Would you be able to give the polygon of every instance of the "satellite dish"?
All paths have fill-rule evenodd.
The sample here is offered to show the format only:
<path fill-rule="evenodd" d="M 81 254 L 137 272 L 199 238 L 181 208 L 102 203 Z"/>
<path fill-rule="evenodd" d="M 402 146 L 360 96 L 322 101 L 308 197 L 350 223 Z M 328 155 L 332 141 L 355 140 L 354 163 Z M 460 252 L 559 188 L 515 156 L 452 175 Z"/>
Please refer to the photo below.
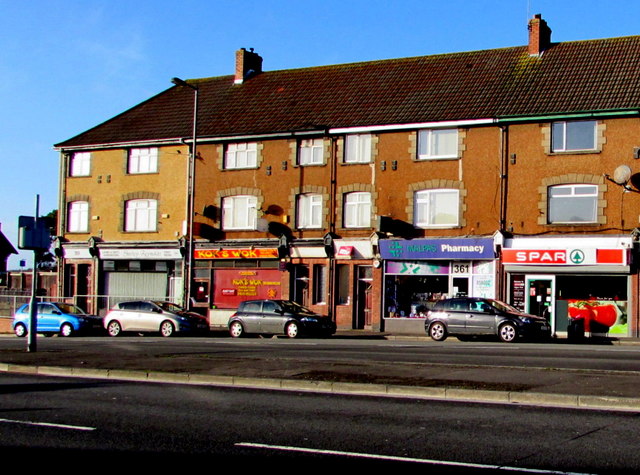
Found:
<path fill-rule="evenodd" d="M 632 172 L 629 166 L 625 165 L 619 165 L 615 170 L 613 175 L 613 179 L 616 183 L 620 185 L 624 185 L 630 180 Z"/>

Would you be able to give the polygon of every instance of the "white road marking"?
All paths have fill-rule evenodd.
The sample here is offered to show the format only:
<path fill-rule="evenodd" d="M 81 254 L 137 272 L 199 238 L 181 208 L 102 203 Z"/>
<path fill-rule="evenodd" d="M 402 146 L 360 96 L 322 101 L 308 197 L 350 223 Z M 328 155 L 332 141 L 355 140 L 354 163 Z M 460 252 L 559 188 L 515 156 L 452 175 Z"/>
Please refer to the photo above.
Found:
<path fill-rule="evenodd" d="M 449 461 L 383 455 L 341 451 L 316 449 L 300 447 L 284 446 L 253 443 L 236 443 L 235 445 L 241 447 L 276 450 L 325 455 L 331 455 L 382 460 L 419 463 L 428 464 L 453 466 L 458 467 L 488 469 L 554 475 L 591 475 L 585 473 L 518 467 L 485 464 L 469 463 Z"/>
<path fill-rule="evenodd" d="M 30 421 L 24 421 L 5 419 L 0 418 L 0 422 L 7 423 L 19 424 L 24 425 L 39 426 L 56 428 L 76 430 L 85 431 L 93 431 L 98 429 L 93 427 L 77 426 L 61 424 L 50 423 Z"/>

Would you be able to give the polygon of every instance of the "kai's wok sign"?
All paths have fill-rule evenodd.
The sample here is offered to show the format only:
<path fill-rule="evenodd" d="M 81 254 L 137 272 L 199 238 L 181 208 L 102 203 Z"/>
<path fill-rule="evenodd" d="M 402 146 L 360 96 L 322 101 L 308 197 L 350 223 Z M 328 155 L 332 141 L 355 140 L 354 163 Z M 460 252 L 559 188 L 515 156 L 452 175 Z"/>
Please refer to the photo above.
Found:
<path fill-rule="evenodd" d="M 255 249 L 245 248 L 227 249 L 196 249 L 194 252 L 194 258 L 197 259 L 274 259 L 278 258 L 278 252 L 276 248 L 259 248 Z"/>

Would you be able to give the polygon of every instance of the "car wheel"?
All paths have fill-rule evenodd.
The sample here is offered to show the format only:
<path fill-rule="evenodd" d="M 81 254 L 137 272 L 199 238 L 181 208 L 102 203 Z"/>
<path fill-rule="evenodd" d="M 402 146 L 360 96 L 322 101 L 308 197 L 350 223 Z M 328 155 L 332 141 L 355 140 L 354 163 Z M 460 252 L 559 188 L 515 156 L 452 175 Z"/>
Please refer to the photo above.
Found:
<path fill-rule="evenodd" d="M 444 341 L 447 337 L 447 331 L 446 327 L 443 323 L 439 322 L 434 322 L 429 328 L 429 336 L 435 341 Z"/>
<path fill-rule="evenodd" d="M 299 329 L 297 323 L 293 322 L 289 322 L 291 323 L 288 323 L 285 329 L 285 333 L 287 337 L 292 338 L 296 338 L 299 334 Z"/>
<path fill-rule="evenodd" d="M 241 337 L 244 333 L 244 329 L 242 323 L 238 322 L 239 321 L 236 321 L 232 322 L 229 328 L 230 336 L 234 338 L 238 338 Z"/>
<path fill-rule="evenodd" d="M 170 337 L 174 335 L 175 333 L 175 327 L 173 323 L 169 321 L 163 321 L 160 327 L 160 332 L 163 337 Z"/>
<path fill-rule="evenodd" d="M 16 336 L 21 337 L 25 337 L 27 334 L 27 329 L 25 325 L 21 324 L 17 324 L 14 329 Z"/>
<path fill-rule="evenodd" d="M 107 331 L 110 336 L 115 337 L 120 335 L 122 331 L 122 330 L 121 326 L 119 322 L 115 320 L 111 321 L 110 321 L 107 327 Z"/>
<path fill-rule="evenodd" d="M 65 323 L 61 326 L 60 331 L 60 335 L 64 337 L 71 337 L 74 332 L 72 325 L 68 323 Z"/>
<path fill-rule="evenodd" d="M 517 329 L 514 324 L 510 323 L 505 323 L 499 327 L 498 335 L 501 341 L 508 343 L 515 341 L 517 337 Z"/>

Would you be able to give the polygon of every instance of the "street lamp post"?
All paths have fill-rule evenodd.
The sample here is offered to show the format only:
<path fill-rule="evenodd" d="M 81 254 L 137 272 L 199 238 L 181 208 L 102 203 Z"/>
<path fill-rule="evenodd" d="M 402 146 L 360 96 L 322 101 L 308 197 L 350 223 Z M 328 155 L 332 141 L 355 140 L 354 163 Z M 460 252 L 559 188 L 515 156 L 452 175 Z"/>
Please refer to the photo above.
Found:
<path fill-rule="evenodd" d="M 185 307 L 189 307 L 190 303 L 193 268 L 193 253 L 194 237 L 193 233 L 194 209 L 195 164 L 197 143 L 198 96 L 199 90 L 197 86 L 188 83 L 180 78 L 174 77 L 170 81 L 177 86 L 185 86 L 191 88 L 194 92 L 193 121 L 193 131 L 192 144 L 190 150 L 188 166 L 187 195 L 187 243 L 185 268 L 183 273 L 184 283 L 184 299 Z"/>

